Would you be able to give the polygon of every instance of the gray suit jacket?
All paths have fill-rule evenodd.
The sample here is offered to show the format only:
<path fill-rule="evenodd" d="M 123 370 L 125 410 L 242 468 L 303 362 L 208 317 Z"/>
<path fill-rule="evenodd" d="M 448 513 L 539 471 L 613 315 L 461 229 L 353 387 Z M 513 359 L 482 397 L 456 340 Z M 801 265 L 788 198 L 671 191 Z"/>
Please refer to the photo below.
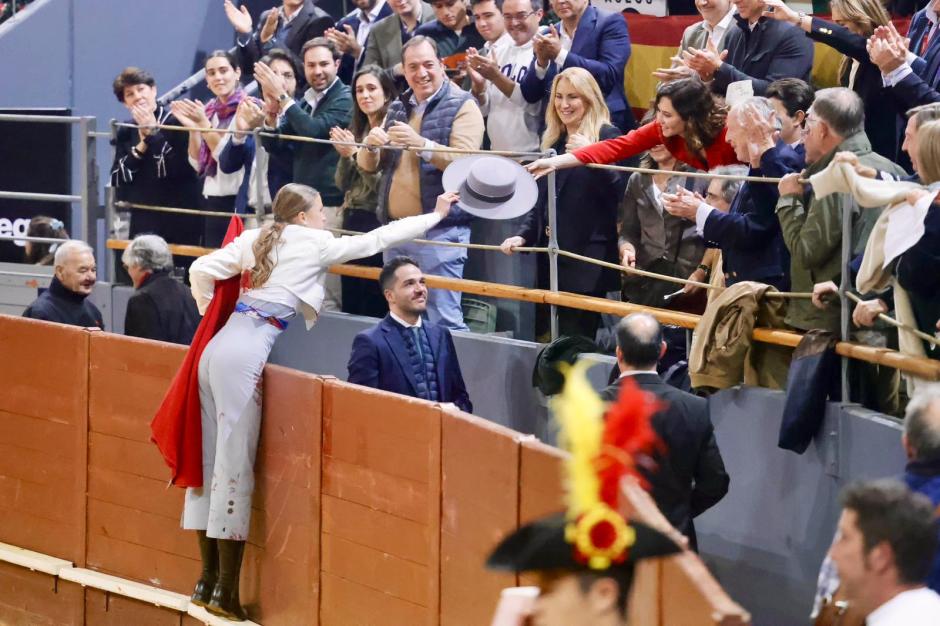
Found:
<path fill-rule="evenodd" d="M 401 36 L 401 20 L 397 14 L 392 14 L 375 23 L 369 33 L 364 57 L 359 67 L 374 63 L 384 69 L 390 69 L 401 61 L 401 53 L 403 44 Z M 419 25 L 423 24 L 435 19 L 433 8 L 426 2 L 421 2 L 422 11 L 419 21 Z"/>
<path fill-rule="evenodd" d="M 680 48 L 680 52 L 690 48 L 705 49 L 708 38 L 708 31 L 706 30 L 704 20 L 688 26 L 685 30 L 681 39 Z M 728 28 L 722 36 L 718 45 L 718 52 L 724 50 L 727 37 L 730 27 Z"/>
<path fill-rule="evenodd" d="M 652 177 L 645 174 L 633 173 L 629 179 L 620 209 L 620 242 L 630 242 L 636 250 L 636 268 L 682 278 L 687 278 L 701 261 L 705 248 L 704 240 L 697 234 L 694 222 L 673 216 L 658 207 L 652 187 Z M 624 276 L 624 294 L 630 302 L 663 308 L 663 296 L 676 290 L 677 285 L 664 281 L 658 281 L 629 274 Z M 673 194 L 678 186 L 698 190 L 693 183 L 696 179 L 674 176 L 667 183 L 666 192 Z M 692 170 L 680 164 L 675 169 Z"/>

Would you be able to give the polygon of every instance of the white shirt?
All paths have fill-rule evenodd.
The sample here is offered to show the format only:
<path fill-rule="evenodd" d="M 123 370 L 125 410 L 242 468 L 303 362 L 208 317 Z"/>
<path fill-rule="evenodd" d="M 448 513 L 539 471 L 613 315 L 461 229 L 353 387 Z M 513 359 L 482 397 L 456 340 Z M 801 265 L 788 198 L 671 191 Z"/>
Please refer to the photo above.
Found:
<path fill-rule="evenodd" d="M 359 20 L 359 26 L 356 35 L 357 42 L 361 48 L 365 47 L 367 39 L 372 27 L 377 20 L 379 14 L 385 6 L 386 0 L 379 0 L 376 4 L 374 8 L 367 13 L 360 11 L 353 12 Z"/>
<path fill-rule="evenodd" d="M 215 176 L 205 176 L 203 186 L 203 196 L 208 197 L 232 196 L 237 194 L 242 184 L 245 173 L 244 167 L 233 173 L 227 174 L 217 167 Z M 232 133 L 224 133 L 211 154 L 217 163 L 223 150 L 232 137 Z M 188 157 L 192 168 L 198 171 L 199 167 L 199 160 Z M 212 127 L 217 129 L 219 121 L 217 114 L 213 116 L 210 122 Z M 235 129 L 235 118 L 233 117 L 228 127 L 230 129 Z"/>
<path fill-rule="evenodd" d="M 698 235 L 704 237 L 704 226 L 711 212 L 717 210 L 716 208 L 711 206 L 704 202 L 701 202 L 697 208 L 695 217 L 696 231 Z"/>
<path fill-rule="evenodd" d="M 402 326 L 409 329 L 413 327 L 420 328 L 422 327 L 422 317 L 418 316 L 416 323 L 412 324 L 407 322 L 398 316 L 390 310 L 389 313 L 390 317 L 396 322 Z"/>
<path fill-rule="evenodd" d="M 735 10 L 733 7 L 713 28 L 708 22 L 704 22 L 704 27 L 709 36 L 709 38 L 716 48 L 718 48 L 719 44 L 730 26 L 732 22 Z"/>
<path fill-rule="evenodd" d="M 618 378 L 619 379 L 630 376 L 634 376 L 638 374 L 658 374 L 655 368 L 648 370 L 629 370 L 621 372 Z"/>
<path fill-rule="evenodd" d="M 362 235 L 335 238 L 329 231 L 290 224 L 284 227 L 277 249 L 271 253 L 276 262 L 268 281 L 259 288 L 250 290 L 248 294 L 252 297 L 293 307 L 303 313 L 308 330 L 315 322 L 324 298 L 324 281 L 330 265 L 373 255 L 387 248 L 417 237 L 440 222 L 439 213 L 433 212 L 400 219 Z M 252 248 L 262 229 L 252 229 L 244 232 L 227 246 L 195 260 L 189 271 L 192 292 L 200 313 L 204 314 L 214 292 L 215 281 L 229 278 L 254 267 L 255 260 Z"/>
<path fill-rule="evenodd" d="M 899 594 L 879 607 L 868 616 L 866 622 L 866 626 L 940 626 L 940 595 L 925 586 L 917 589 L 906 591 Z"/>
<path fill-rule="evenodd" d="M 493 48 L 501 73 L 514 81 L 513 93 L 509 99 L 494 83 L 488 83 L 485 92 L 485 102 L 481 107 L 481 111 L 486 118 L 487 129 L 493 150 L 522 151 L 538 151 L 540 146 L 539 127 L 540 102 L 527 103 L 522 95 L 520 85 L 528 70 L 534 55 L 532 39 L 522 46 L 518 46 L 509 38 L 510 45 L 503 45 L 503 38 L 499 38 Z"/>

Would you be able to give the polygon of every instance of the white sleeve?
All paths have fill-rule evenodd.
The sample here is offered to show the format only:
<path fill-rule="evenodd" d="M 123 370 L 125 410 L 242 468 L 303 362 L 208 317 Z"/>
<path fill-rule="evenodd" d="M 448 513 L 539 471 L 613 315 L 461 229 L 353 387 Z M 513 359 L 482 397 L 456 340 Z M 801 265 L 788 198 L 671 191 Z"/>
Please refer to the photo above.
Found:
<path fill-rule="evenodd" d="M 246 233 L 244 233 L 226 246 L 211 253 L 198 258 L 193 262 L 189 270 L 189 274 L 192 294 L 196 302 L 200 314 L 204 314 L 206 309 L 214 294 L 215 280 L 223 280 L 238 275 L 243 271 L 242 258 L 243 246 L 251 244 L 247 241 Z"/>
<path fill-rule="evenodd" d="M 320 262 L 324 267 L 338 263 L 343 263 L 349 260 L 371 256 L 390 247 L 418 237 L 440 222 L 441 218 L 438 213 L 433 212 L 425 214 L 400 219 L 361 235 L 340 237 L 327 240 L 322 246 L 320 253 Z"/>
<path fill-rule="evenodd" d="M 696 211 L 695 221 L 697 234 L 700 236 L 704 236 L 704 227 L 708 217 L 714 209 L 714 208 L 704 202 L 701 202 Z"/>

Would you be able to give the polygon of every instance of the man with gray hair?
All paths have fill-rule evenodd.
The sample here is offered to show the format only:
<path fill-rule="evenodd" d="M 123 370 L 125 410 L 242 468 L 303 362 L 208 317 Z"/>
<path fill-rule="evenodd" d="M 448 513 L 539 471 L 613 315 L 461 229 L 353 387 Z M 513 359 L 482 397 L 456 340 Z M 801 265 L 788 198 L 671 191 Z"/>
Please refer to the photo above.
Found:
<path fill-rule="evenodd" d="M 86 298 L 92 293 L 96 282 L 96 265 L 92 248 L 82 241 L 70 240 L 60 245 L 56 250 L 54 257 L 54 275 L 48 289 L 41 292 L 36 300 L 28 306 L 24 313 L 23 317 L 85 327 L 97 327 L 104 330 L 103 316 L 97 307 Z"/>
<path fill-rule="evenodd" d="M 804 187 L 800 179 L 810 177 L 826 168 L 838 152 L 848 151 L 856 154 L 859 164 L 899 176 L 905 175 L 901 167 L 874 152 L 864 130 L 864 106 L 859 96 L 852 90 L 842 87 L 819 90 L 806 118 L 805 148 L 808 167 L 802 174 L 786 175 L 779 185 L 779 199 L 776 210 L 785 242 L 791 257 L 790 269 L 792 290 L 798 292 L 812 292 L 815 283 L 832 280 L 838 283 L 841 274 L 842 220 L 843 194 L 833 194 L 818 199 L 809 187 Z M 838 333 L 840 324 L 840 309 L 837 305 L 818 310 L 809 299 L 794 299 L 789 302 L 786 323 L 800 330 L 823 329 Z M 863 252 L 870 232 L 880 213 L 880 209 L 859 210 L 856 206 L 852 216 L 851 253 L 853 257 Z"/>
<path fill-rule="evenodd" d="M 189 289 L 171 275 L 174 266 L 172 255 L 166 242 L 161 236 L 148 234 L 137 236 L 123 253 L 122 262 L 132 280 L 135 291 L 128 302 L 124 326 L 124 335 L 189 345 L 200 320 L 196 305 Z"/>
<path fill-rule="evenodd" d="M 672 525 L 689 538 L 691 548 L 696 549 L 696 538 L 692 519 L 719 502 L 728 491 L 729 481 L 715 438 L 706 400 L 666 384 L 657 373 L 657 364 L 665 352 L 666 346 L 659 322 L 649 314 L 637 313 L 624 317 L 616 326 L 617 346 L 615 351 L 620 371 L 619 379 L 600 393 L 604 400 L 615 401 L 625 380 L 630 379 L 643 390 L 663 400 L 662 409 L 652 417 L 652 426 L 665 445 L 665 453 L 657 453 L 657 468 L 646 476 L 651 486 L 651 493 L 657 505 Z"/>
<path fill-rule="evenodd" d="M 698 232 L 710 247 L 720 248 L 727 286 L 743 281 L 753 281 L 772 285 L 782 292 L 790 289 L 789 257 L 774 210 L 777 203 L 777 190 L 770 183 L 747 183 L 742 185 L 728 212 L 723 212 L 690 193 L 682 191 L 676 195 L 664 194 L 664 207 L 668 212 L 694 221 Z M 728 113 L 726 138 L 735 150 L 738 159 L 750 165 L 749 175 L 776 178 L 802 169 L 803 163 L 798 154 L 775 135 L 779 126 L 773 107 L 765 97 L 751 97 L 736 104 Z"/>

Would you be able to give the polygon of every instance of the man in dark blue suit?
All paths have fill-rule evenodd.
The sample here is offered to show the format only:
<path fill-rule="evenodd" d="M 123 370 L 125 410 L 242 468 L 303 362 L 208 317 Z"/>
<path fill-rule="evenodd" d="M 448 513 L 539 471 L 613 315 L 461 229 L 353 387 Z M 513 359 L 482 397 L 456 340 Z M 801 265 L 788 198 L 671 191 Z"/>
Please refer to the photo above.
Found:
<path fill-rule="evenodd" d="M 547 98 L 554 78 L 562 70 L 572 67 L 582 67 L 593 75 L 606 99 L 612 123 L 625 132 L 636 127 L 636 121 L 626 99 L 623 88 L 625 67 L 630 57 L 630 42 L 626 23 L 621 14 L 601 11 L 589 4 L 589 0 L 552 0 L 551 7 L 562 21 L 551 25 L 548 31 L 533 37 L 534 58 L 520 86 L 522 94 L 527 102 L 534 103 Z"/>
<path fill-rule="evenodd" d="M 940 0 L 933 0 L 928 6 L 916 13 L 911 22 L 908 33 L 909 47 L 893 28 L 888 32 L 878 31 L 869 43 L 869 53 L 872 61 L 882 72 L 884 83 L 891 91 L 900 114 L 916 106 L 940 101 L 940 39 L 937 35 L 937 11 L 940 7 Z"/>
<path fill-rule="evenodd" d="M 387 262 L 381 271 L 379 282 L 389 306 L 389 314 L 374 328 L 361 332 L 355 337 L 348 366 L 349 382 L 436 402 L 452 402 L 465 412 L 472 412 L 472 407 L 462 376 L 452 338 L 448 329 L 424 320 L 421 315 L 426 310 L 428 291 L 423 274 L 415 262 L 407 257 L 399 256 Z"/>
<path fill-rule="evenodd" d="M 728 212 L 723 212 L 701 201 L 690 193 L 664 196 L 664 208 L 671 214 L 694 220 L 700 233 L 709 244 L 722 250 L 722 261 L 727 285 L 746 280 L 769 284 L 782 291 L 788 291 L 790 284 L 790 258 L 775 211 L 779 194 L 774 184 L 745 182 L 736 195 Z M 775 113 L 766 98 L 752 97 L 734 106 L 727 116 L 727 139 L 735 149 L 738 159 L 752 163 L 749 175 L 776 178 L 803 168 L 803 159 L 780 139 L 775 140 Z"/>
<path fill-rule="evenodd" d="M 350 86 L 355 72 L 364 56 L 370 30 L 375 23 L 391 14 L 392 10 L 386 0 L 354 0 L 355 9 L 337 22 L 336 27 L 328 29 L 325 34 L 337 47 L 343 55 L 337 75 L 342 82 Z"/>
<path fill-rule="evenodd" d="M 692 548 L 698 548 L 692 519 L 719 502 L 727 493 L 730 480 L 715 438 L 707 400 L 680 390 L 665 383 L 657 373 L 657 364 L 666 349 L 659 323 L 650 314 L 630 314 L 618 323 L 616 355 L 621 376 L 600 394 L 606 401 L 616 401 L 625 378 L 630 378 L 643 390 L 653 394 L 662 401 L 662 408 L 652 417 L 652 427 L 664 445 L 664 450 L 657 453 L 655 470 L 643 470 L 651 486 L 651 494 L 658 507 L 673 526 L 688 537 Z"/>

